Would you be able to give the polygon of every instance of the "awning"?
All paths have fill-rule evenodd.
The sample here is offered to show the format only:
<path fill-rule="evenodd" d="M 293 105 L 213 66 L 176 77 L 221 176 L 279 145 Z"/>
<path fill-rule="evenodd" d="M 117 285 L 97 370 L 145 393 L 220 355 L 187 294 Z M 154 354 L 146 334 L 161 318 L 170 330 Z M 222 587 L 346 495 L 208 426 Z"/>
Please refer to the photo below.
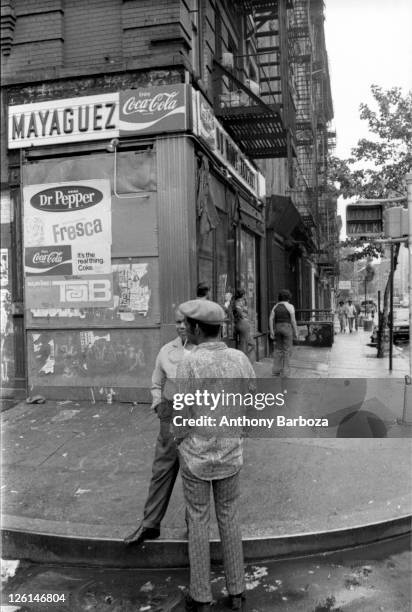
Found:
<path fill-rule="evenodd" d="M 266 227 L 275 231 L 286 238 L 288 238 L 295 228 L 300 224 L 302 220 L 299 212 L 289 197 L 273 195 L 266 200 L 267 214 L 267 218 Z"/>

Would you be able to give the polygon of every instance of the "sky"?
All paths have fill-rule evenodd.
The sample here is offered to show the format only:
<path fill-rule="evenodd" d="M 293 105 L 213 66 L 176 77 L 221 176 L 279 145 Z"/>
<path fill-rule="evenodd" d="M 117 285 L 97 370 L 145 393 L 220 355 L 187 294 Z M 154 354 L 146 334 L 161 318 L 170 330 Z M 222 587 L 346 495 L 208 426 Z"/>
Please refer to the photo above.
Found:
<path fill-rule="evenodd" d="M 401 86 L 405 92 L 412 89 L 412 0 L 325 0 L 325 34 L 329 63 L 334 111 L 334 123 L 337 134 L 336 156 L 344 158 L 350 156 L 350 152 L 360 138 L 368 136 L 367 122 L 359 120 L 359 106 L 361 102 L 374 104 L 370 86 L 375 83 L 386 89 L 395 86 Z M 342 200 L 338 204 L 338 212 L 344 217 L 344 204 Z"/>

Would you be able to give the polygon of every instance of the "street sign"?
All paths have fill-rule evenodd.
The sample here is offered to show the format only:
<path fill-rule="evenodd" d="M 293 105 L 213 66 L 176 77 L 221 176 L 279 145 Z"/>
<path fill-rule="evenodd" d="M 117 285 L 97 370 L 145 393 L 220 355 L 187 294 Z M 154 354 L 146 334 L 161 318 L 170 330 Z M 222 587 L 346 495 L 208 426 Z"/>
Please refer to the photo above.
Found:
<path fill-rule="evenodd" d="M 351 290 L 352 286 L 352 282 L 349 280 L 340 280 L 338 286 L 339 289 L 342 290 Z"/>
<path fill-rule="evenodd" d="M 377 236 L 383 232 L 383 205 L 375 201 L 370 202 L 359 200 L 356 204 L 348 205 L 346 211 L 346 223 L 347 235 L 351 237 L 360 236 Z"/>

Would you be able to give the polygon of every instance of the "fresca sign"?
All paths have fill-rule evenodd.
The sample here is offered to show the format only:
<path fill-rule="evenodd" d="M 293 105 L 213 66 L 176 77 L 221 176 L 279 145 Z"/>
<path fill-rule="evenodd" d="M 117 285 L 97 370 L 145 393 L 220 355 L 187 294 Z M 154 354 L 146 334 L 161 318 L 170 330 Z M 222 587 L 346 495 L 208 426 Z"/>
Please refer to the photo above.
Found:
<path fill-rule="evenodd" d="M 181 131 L 189 128 L 188 97 L 188 86 L 183 84 L 159 86 L 76 98 L 55 100 L 29 104 L 10 106 L 8 118 L 8 145 L 9 149 L 102 139 L 126 136 Z"/>

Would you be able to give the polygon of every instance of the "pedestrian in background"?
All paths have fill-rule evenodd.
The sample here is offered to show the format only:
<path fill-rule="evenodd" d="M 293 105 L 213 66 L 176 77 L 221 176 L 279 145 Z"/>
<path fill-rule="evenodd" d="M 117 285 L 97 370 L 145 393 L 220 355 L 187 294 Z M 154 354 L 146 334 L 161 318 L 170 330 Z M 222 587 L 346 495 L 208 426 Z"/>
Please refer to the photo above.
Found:
<path fill-rule="evenodd" d="M 356 309 L 352 302 L 353 301 L 349 299 L 347 304 L 346 307 L 346 314 L 348 322 L 349 328 L 349 333 L 352 333 L 354 326 L 354 321 L 356 317 Z"/>
<path fill-rule="evenodd" d="M 204 282 L 199 282 L 197 286 L 196 293 L 197 298 L 200 299 L 210 299 L 210 288 L 208 284 Z"/>
<path fill-rule="evenodd" d="M 346 308 L 344 302 L 345 301 L 339 301 L 339 304 L 337 310 L 337 314 L 340 326 L 340 332 L 345 334 L 347 321 L 346 312 Z"/>
<path fill-rule="evenodd" d="M 240 289 L 235 292 L 232 309 L 235 331 L 238 337 L 238 348 L 249 358 L 253 349 L 253 345 L 250 338 L 250 323 L 246 298 L 244 289 Z"/>
<path fill-rule="evenodd" d="M 355 320 L 355 330 L 358 331 L 359 322 L 359 318 L 361 310 L 359 303 L 356 303 L 355 306 L 356 313 Z"/>
<path fill-rule="evenodd" d="M 137 545 L 148 539 L 157 539 L 160 534 L 160 526 L 167 509 L 179 469 L 179 463 L 177 449 L 170 428 L 173 412 L 173 396 L 176 390 L 176 372 L 178 365 L 182 359 L 194 346 L 187 341 L 184 315 L 180 310 L 176 310 L 175 318 L 177 337 L 162 347 L 157 356 L 152 377 L 152 408 L 156 413 L 159 419 L 160 429 L 156 444 L 151 477 L 148 494 L 143 513 L 143 519 L 135 530 L 124 539 L 124 543 Z"/>
<path fill-rule="evenodd" d="M 269 324 L 270 338 L 275 341 L 273 365 L 272 375 L 276 376 L 280 375 L 287 378 L 290 374 L 290 361 L 293 345 L 293 340 L 298 338 L 298 332 L 294 306 L 290 303 L 291 295 L 290 291 L 284 289 L 278 293 L 278 301 L 272 309 L 269 320 Z"/>
<path fill-rule="evenodd" d="M 190 586 L 185 609 L 190 612 L 205 612 L 211 609 L 212 596 L 210 578 L 210 549 L 209 534 L 211 489 L 213 492 L 215 509 L 222 546 L 223 560 L 230 610 L 241 610 L 245 586 L 242 544 L 238 512 L 239 489 L 239 472 L 243 463 L 242 442 L 237 433 L 227 438 L 216 436 L 215 429 L 210 435 L 201 427 L 191 427 L 183 433 L 180 427 L 175 427 L 179 453 L 188 527 L 188 538 L 190 569 Z M 197 345 L 190 354 L 186 355 L 178 367 L 177 375 L 184 389 L 202 388 L 206 379 L 243 379 L 249 391 L 252 387 L 248 384 L 256 377 L 249 361 L 241 351 L 229 348 L 219 340 L 220 328 L 226 316 L 222 306 L 211 301 L 192 300 L 180 305 L 180 310 L 185 314 L 188 340 Z M 201 407 L 196 405 L 186 407 L 185 416 L 197 418 Z M 222 388 L 219 381 L 215 390 L 221 392 Z M 239 392 L 243 388 L 239 380 Z"/>

